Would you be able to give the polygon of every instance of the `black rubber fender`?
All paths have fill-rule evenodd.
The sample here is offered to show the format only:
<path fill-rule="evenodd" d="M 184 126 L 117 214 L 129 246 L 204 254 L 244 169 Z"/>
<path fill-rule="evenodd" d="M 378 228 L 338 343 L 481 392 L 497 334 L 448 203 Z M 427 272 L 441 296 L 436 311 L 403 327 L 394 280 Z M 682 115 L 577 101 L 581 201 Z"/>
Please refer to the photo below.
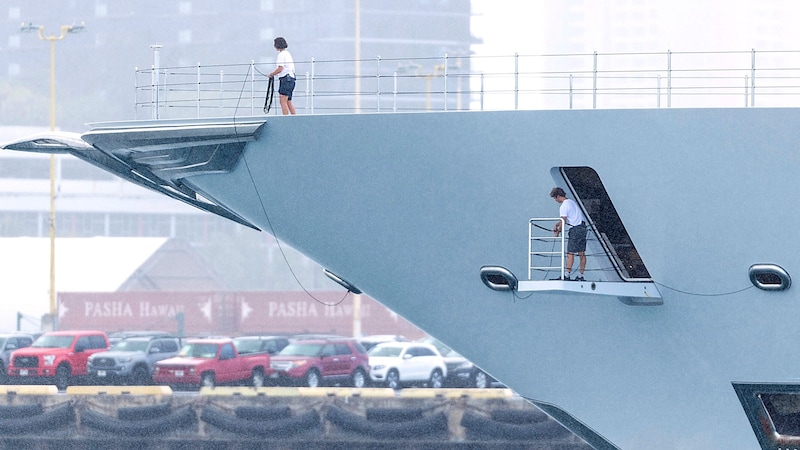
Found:
<path fill-rule="evenodd" d="M 40 414 L 26 417 L 12 418 L 8 418 L 0 420 L 0 434 L 20 434 L 28 432 L 40 434 L 45 430 L 51 430 L 64 427 L 75 422 L 74 408 L 71 402 L 66 402 L 47 410 Z"/>
<path fill-rule="evenodd" d="M 81 412 L 81 424 L 92 429 L 125 436 L 142 436 L 162 434 L 175 431 L 179 429 L 197 424 L 197 417 L 191 405 L 186 405 L 165 416 L 138 420 L 124 420 L 87 409 Z"/>
<path fill-rule="evenodd" d="M 491 439 L 522 440 L 553 439 L 566 437 L 572 435 L 569 431 L 558 423 L 552 420 L 543 422 L 524 424 L 505 423 L 493 420 L 491 418 L 480 415 L 470 411 L 466 411 L 462 417 L 461 424 L 467 431 L 468 436 L 473 439 L 487 440 Z"/>
<path fill-rule="evenodd" d="M 370 421 L 379 422 L 393 422 L 391 423 L 422 419 L 424 410 L 422 408 L 366 408 L 366 419 Z"/>
<path fill-rule="evenodd" d="M 171 405 L 168 403 L 160 403 L 152 405 L 147 405 L 131 407 L 122 407 L 118 408 L 117 415 L 118 419 L 123 420 L 144 420 L 163 417 L 169 415 L 171 412 Z"/>
<path fill-rule="evenodd" d="M 292 416 L 281 419 L 276 419 L 267 421 L 243 419 L 228 413 L 217 407 L 207 405 L 202 408 L 201 419 L 202 421 L 219 429 L 228 432 L 258 436 L 284 437 L 289 436 L 295 436 L 299 434 L 319 429 L 321 420 L 318 412 L 314 409 Z"/>
<path fill-rule="evenodd" d="M 283 405 L 285 406 L 240 406 L 235 408 L 234 413 L 237 418 L 249 420 L 272 420 L 288 418 L 293 414 L 289 406 Z"/>
<path fill-rule="evenodd" d="M 29 403 L 31 404 L 9 405 L 0 406 L 0 419 L 18 418 L 22 418 L 34 416 L 41 414 L 45 411 L 40 403 Z"/>
<path fill-rule="evenodd" d="M 332 423 L 343 430 L 348 431 L 375 438 L 397 438 L 412 439 L 439 434 L 446 436 L 448 431 L 448 420 L 446 415 L 442 412 L 437 413 L 417 419 L 391 423 L 371 421 L 359 415 L 344 410 L 333 404 L 329 409 L 326 418 Z"/>
<path fill-rule="evenodd" d="M 527 424 L 544 422 L 550 418 L 545 413 L 537 409 L 496 409 L 491 411 L 491 419 L 499 422 L 517 424 Z"/>

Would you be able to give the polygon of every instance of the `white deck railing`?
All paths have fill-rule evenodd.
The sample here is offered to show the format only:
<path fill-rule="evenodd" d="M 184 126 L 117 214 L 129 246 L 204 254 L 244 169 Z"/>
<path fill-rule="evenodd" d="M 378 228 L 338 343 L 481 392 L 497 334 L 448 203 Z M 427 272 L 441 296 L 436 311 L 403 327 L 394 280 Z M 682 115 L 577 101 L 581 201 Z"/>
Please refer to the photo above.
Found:
<path fill-rule="evenodd" d="M 600 53 L 549 55 L 518 55 L 487 57 L 461 57 L 447 56 L 424 58 L 297 61 L 297 81 L 293 102 L 299 114 L 468 110 L 559 109 L 619 108 L 799 106 L 800 99 L 800 51 L 749 51 L 723 52 Z M 248 64 L 159 67 L 135 71 L 136 118 L 175 118 L 262 115 L 269 72 L 275 67 L 273 62 Z M 280 114 L 277 96 L 269 114 Z"/>

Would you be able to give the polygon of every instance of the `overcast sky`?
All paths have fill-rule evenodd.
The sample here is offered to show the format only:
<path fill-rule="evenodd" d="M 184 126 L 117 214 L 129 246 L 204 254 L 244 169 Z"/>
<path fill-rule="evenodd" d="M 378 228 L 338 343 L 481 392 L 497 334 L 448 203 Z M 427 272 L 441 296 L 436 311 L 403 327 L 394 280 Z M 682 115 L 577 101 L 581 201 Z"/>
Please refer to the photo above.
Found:
<path fill-rule="evenodd" d="M 614 18 L 618 11 L 647 10 L 649 15 L 657 17 L 657 25 L 648 27 L 648 31 L 655 34 L 657 48 L 647 48 L 646 51 L 685 50 L 705 51 L 716 50 L 748 50 L 754 47 L 758 50 L 800 50 L 800 2 L 791 0 L 651 0 L 587 0 L 571 2 L 567 0 L 472 0 L 474 16 L 472 26 L 473 34 L 483 39 L 484 44 L 473 47 L 477 53 L 491 55 L 518 53 L 522 54 L 563 53 L 564 49 L 556 41 L 548 40 L 540 34 L 545 23 L 557 26 L 563 18 L 549 15 L 547 6 L 566 1 L 585 15 L 584 21 L 591 34 L 585 43 L 588 49 L 604 52 L 620 51 L 613 46 Z M 591 48 L 601 42 L 603 48 Z"/>

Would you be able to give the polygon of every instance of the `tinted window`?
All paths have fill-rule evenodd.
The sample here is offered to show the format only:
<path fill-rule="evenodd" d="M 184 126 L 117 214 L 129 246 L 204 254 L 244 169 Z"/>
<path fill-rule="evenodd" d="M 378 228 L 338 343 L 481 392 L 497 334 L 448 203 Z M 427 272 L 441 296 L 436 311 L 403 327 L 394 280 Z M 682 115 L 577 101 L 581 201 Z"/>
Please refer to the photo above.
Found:
<path fill-rule="evenodd" d="M 171 340 L 160 341 L 159 346 L 161 352 L 174 352 L 178 351 L 178 346 L 176 342 Z"/>
<path fill-rule="evenodd" d="M 220 353 L 220 359 L 231 359 L 235 357 L 235 353 L 234 348 L 232 344 L 227 343 L 222 346 Z"/>
<path fill-rule="evenodd" d="M 322 351 L 321 356 L 326 357 L 335 355 L 335 349 L 333 345 L 329 344 L 327 346 L 326 344 Z"/>
<path fill-rule="evenodd" d="M 369 353 L 370 356 L 389 357 L 396 357 L 400 356 L 402 349 L 401 347 L 391 346 L 374 346 Z"/>
<path fill-rule="evenodd" d="M 299 356 L 316 356 L 320 354 L 322 348 L 322 344 L 306 344 L 299 343 L 287 345 L 284 349 L 279 352 L 280 355 Z"/>
<path fill-rule="evenodd" d="M 83 336 L 79 338 L 78 339 L 75 345 L 76 350 L 77 349 L 84 350 L 91 348 L 90 345 L 90 341 L 88 336 Z"/>
<path fill-rule="evenodd" d="M 418 349 L 417 347 L 417 356 L 434 356 L 434 355 L 433 351 L 428 348 L 423 347 L 419 347 Z"/>
<path fill-rule="evenodd" d="M 107 345 L 105 338 L 101 335 L 92 335 L 88 336 L 89 340 L 89 344 L 87 348 L 96 349 L 106 349 Z"/>
<path fill-rule="evenodd" d="M 352 352 L 350 348 L 347 344 L 341 343 L 343 344 L 335 344 L 335 354 L 340 355 L 347 355 L 352 354 Z"/>
<path fill-rule="evenodd" d="M 57 335 L 43 335 L 31 346 L 39 348 L 69 348 L 74 340 L 75 340 L 75 336 L 69 335 L 65 336 Z"/>

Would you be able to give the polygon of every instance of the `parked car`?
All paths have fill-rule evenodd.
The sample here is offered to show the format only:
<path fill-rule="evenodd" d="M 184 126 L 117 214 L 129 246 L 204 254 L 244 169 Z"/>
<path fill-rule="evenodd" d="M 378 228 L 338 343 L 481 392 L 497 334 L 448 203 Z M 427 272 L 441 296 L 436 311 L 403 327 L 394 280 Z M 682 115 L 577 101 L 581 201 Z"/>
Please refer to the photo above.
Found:
<path fill-rule="evenodd" d="M 359 341 L 364 347 L 368 351 L 375 346 L 381 343 L 388 342 L 406 342 L 409 340 L 403 336 L 399 335 L 367 335 L 369 336 L 364 336 L 358 339 Z"/>
<path fill-rule="evenodd" d="M 101 383 L 147 385 L 152 383 L 152 375 L 156 362 L 162 360 L 176 356 L 180 348 L 180 342 L 177 337 L 161 336 L 152 336 L 148 337 L 132 337 L 124 338 L 111 346 L 109 350 L 91 355 L 88 359 L 87 371 L 96 382 Z"/>
<path fill-rule="evenodd" d="M 345 338 L 336 339 L 319 339 L 299 340 L 291 343 L 271 359 L 271 366 L 274 372 L 271 376 L 271 380 L 283 385 L 300 385 L 310 387 L 317 387 L 323 384 L 346 384 L 356 387 L 364 387 L 369 373 L 368 357 L 364 348 L 357 340 Z"/>
<path fill-rule="evenodd" d="M 8 375 L 19 380 L 53 382 L 59 390 L 64 390 L 71 383 L 87 376 L 87 365 L 88 359 L 92 354 L 104 351 L 108 348 L 108 340 L 105 331 L 57 331 L 44 333 L 28 347 L 14 351 L 11 357 L 11 363 L 8 368 Z"/>
<path fill-rule="evenodd" d="M 376 345 L 369 351 L 370 377 L 373 383 L 396 389 L 404 385 L 417 384 L 425 384 L 429 387 L 441 388 L 447 375 L 447 368 L 444 358 L 433 345 L 415 342 L 387 342 Z"/>
<path fill-rule="evenodd" d="M 33 336 L 28 334 L 18 334 L 0 334 L 0 382 L 6 383 L 7 379 L 7 367 L 9 366 L 10 362 L 11 353 L 18 349 L 30 346 L 34 340 Z"/>
<path fill-rule="evenodd" d="M 144 337 L 151 336 L 149 337 L 164 336 L 173 336 L 170 332 L 160 331 L 144 330 L 142 331 L 120 331 L 116 332 L 108 333 L 108 338 L 110 346 L 112 346 L 118 342 L 124 339 L 132 337 Z"/>
<path fill-rule="evenodd" d="M 173 386 L 212 387 L 222 384 L 242 384 L 248 382 L 257 388 L 264 385 L 265 378 L 270 372 L 270 355 L 266 353 L 255 353 L 239 355 L 232 339 L 194 339 L 188 340 L 175 357 L 156 362 L 153 378 L 154 383 Z"/>
<path fill-rule="evenodd" d="M 447 365 L 447 375 L 445 382 L 445 387 L 458 387 L 487 388 L 492 386 L 496 381 L 466 358 L 436 339 L 431 337 L 427 337 L 420 340 L 420 342 L 428 343 L 436 347 L 443 357 Z"/>
<path fill-rule="evenodd" d="M 240 355 L 256 353 L 267 353 L 270 355 L 275 355 L 288 345 L 290 341 L 289 337 L 281 336 L 242 336 L 233 339 L 235 347 Z"/>

